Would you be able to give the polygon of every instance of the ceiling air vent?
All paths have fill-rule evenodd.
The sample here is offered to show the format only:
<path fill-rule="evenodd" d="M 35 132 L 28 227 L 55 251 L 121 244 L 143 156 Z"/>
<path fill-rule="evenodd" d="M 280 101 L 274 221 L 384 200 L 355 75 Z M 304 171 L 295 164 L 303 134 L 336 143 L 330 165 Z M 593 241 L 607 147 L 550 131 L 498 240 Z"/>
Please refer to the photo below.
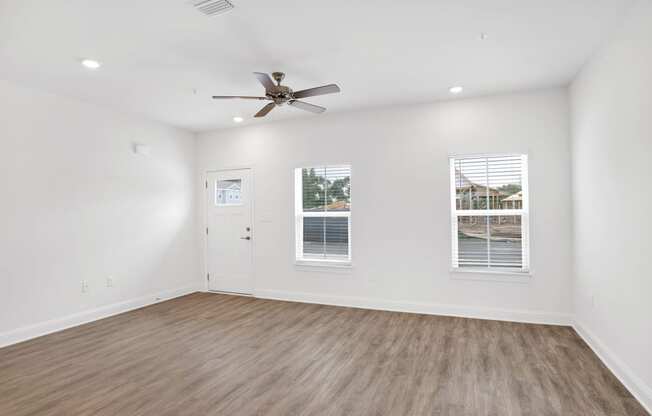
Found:
<path fill-rule="evenodd" d="M 196 0 L 192 2 L 192 3 L 197 10 L 206 15 L 211 16 L 224 13 L 234 8 L 233 4 L 227 0 Z"/>

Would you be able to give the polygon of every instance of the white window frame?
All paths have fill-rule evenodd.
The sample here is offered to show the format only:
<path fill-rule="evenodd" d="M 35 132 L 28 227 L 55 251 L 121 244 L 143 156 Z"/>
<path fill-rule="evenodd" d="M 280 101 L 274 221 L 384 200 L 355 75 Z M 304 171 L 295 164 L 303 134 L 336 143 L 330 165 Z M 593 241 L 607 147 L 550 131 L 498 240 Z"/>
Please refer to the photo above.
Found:
<path fill-rule="evenodd" d="M 351 173 L 352 171 L 351 165 L 346 163 L 332 163 L 298 167 L 294 169 L 295 190 L 295 264 L 299 265 L 314 266 L 341 267 L 350 267 L 352 263 L 351 216 L 352 207 L 347 211 L 303 212 L 303 180 L 302 171 L 303 169 L 333 166 L 348 166 Z M 348 254 L 339 258 L 326 258 L 322 259 L 311 257 L 304 257 L 303 248 L 303 219 L 307 217 L 334 218 L 348 218 Z M 351 178 L 350 187 L 352 188 L 352 173 Z"/>
<path fill-rule="evenodd" d="M 529 196 L 528 154 L 468 154 L 466 155 L 449 155 L 450 194 L 451 212 L 451 271 L 465 273 L 506 274 L 513 274 L 527 276 L 531 276 L 530 259 L 530 230 L 529 221 L 530 217 Z M 455 164 L 455 160 L 473 158 L 516 157 L 521 157 L 522 165 L 522 188 L 523 200 L 521 209 L 457 209 L 457 199 Z M 516 215 L 521 216 L 522 254 L 523 263 L 521 269 L 497 267 L 459 267 L 455 253 L 458 249 L 458 217 L 463 216 L 511 216 Z"/>

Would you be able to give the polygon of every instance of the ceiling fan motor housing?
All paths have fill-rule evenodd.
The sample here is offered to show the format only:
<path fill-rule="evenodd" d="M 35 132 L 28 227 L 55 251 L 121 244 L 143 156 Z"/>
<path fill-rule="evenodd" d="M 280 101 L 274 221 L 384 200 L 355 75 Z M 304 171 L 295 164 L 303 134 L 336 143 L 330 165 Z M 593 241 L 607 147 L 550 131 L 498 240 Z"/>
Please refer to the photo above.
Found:
<path fill-rule="evenodd" d="M 266 91 L 266 95 L 274 101 L 277 105 L 281 105 L 292 99 L 293 99 L 293 93 L 292 89 L 286 86 L 279 85 L 273 87 Z"/>

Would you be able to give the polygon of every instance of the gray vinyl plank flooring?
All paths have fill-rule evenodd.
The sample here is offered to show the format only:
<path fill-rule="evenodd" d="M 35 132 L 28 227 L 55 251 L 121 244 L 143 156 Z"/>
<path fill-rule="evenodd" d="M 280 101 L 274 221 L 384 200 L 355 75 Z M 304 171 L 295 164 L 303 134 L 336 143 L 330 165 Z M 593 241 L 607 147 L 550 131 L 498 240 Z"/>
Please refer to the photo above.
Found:
<path fill-rule="evenodd" d="M 0 349 L 0 415 L 22 416 L 33 415 L 239 415 L 456 415 L 555 415 L 628 416 L 648 414 L 571 328 L 368 310 L 276 301 L 208 293 L 196 293 Z"/>

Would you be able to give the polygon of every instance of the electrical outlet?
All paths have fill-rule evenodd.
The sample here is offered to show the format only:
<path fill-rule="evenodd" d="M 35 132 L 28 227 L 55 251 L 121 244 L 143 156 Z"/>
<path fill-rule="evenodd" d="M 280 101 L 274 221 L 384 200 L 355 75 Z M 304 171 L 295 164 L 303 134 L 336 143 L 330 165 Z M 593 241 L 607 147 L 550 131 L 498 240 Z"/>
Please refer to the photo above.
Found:
<path fill-rule="evenodd" d="M 82 281 L 81 282 L 81 292 L 83 293 L 87 293 L 89 289 L 88 281 L 84 280 Z"/>
<path fill-rule="evenodd" d="M 108 288 L 112 288 L 114 285 L 113 277 L 112 276 L 108 276 L 106 279 L 106 287 Z"/>

